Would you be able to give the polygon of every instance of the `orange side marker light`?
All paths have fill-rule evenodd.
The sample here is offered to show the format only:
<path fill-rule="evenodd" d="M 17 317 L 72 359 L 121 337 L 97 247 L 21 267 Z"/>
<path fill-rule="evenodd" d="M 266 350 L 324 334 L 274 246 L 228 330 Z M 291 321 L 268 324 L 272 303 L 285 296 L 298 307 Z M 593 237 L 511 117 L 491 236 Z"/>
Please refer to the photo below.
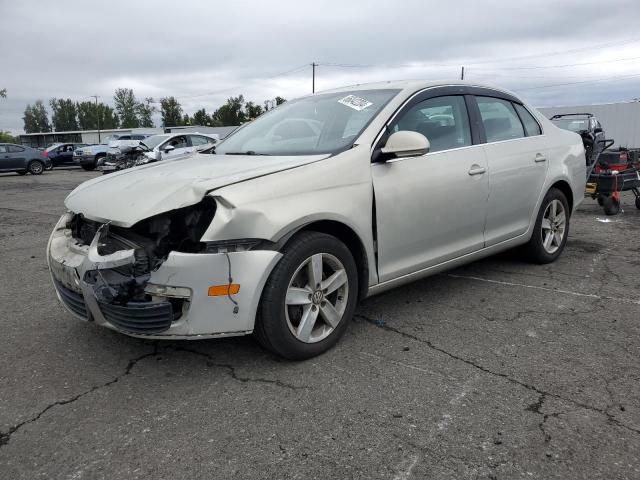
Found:
<path fill-rule="evenodd" d="M 226 284 L 224 285 L 213 285 L 208 288 L 208 296 L 214 297 L 217 296 L 222 296 L 233 295 L 237 294 L 240 290 L 240 284 Z"/>

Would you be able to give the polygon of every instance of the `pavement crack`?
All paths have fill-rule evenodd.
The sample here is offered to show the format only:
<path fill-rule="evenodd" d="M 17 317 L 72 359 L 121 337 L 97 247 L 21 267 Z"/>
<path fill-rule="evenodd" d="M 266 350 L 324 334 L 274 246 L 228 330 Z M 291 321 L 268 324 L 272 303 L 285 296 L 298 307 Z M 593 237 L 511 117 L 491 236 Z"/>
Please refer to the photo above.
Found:
<path fill-rule="evenodd" d="M 98 390 L 112 385 L 116 383 L 126 376 L 130 374 L 132 370 L 139 361 L 157 354 L 157 347 L 154 346 L 154 351 L 139 356 L 129 361 L 124 371 L 120 374 L 107 382 L 92 387 L 81 393 L 69 398 L 63 400 L 59 400 L 49 404 L 34 416 L 15 425 L 5 432 L 0 432 L 0 449 L 9 443 L 13 434 L 17 432 L 26 425 L 37 422 L 44 414 L 54 407 L 67 405 L 73 403 L 82 398 Z"/>
<path fill-rule="evenodd" d="M 238 374 L 236 366 L 226 363 L 220 363 L 215 361 L 211 355 L 197 350 L 176 346 L 171 347 L 175 351 L 185 352 L 200 356 L 206 360 L 206 364 L 211 367 L 216 367 L 226 369 L 230 377 L 239 382 L 244 383 L 248 383 L 252 382 L 259 383 L 272 384 L 282 388 L 293 390 L 297 390 L 308 389 L 308 386 L 299 386 L 287 383 L 277 379 L 273 379 L 249 377 L 242 376 Z"/>
<path fill-rule="evenodd" d="M 538 400 L 541 404 L 536 403 L 529 406 L 527 409 L 543 415 L 539 410 L 547 397 L 551 397 L 581 408 L 598 413 L 606 417 L 608 422 L 619 427 L 634 433 L 640 434 L 640 429 L 627 425 L 619 420 L 607 409 L 600 408 L 589 404 L 565 397 L 561 395 L 543 390 L 539 388 L 501 372 L 495 372 L 484 366 L 471 360 L 462 357 L 435 345 L 430 341 L 390 326 L 382 319 L 376 320 L 361 314 L 355 314 L 354 317 L 359 318 L 373 325 L 386 331 L 391 332 L 426 345 L 431 349 L 447 356 L 453 359 L 464 363 L 487 374 L 497 377 L 536 393 L 543 398 Z M 543 418 L 543 423 L 547 420 Z"/>

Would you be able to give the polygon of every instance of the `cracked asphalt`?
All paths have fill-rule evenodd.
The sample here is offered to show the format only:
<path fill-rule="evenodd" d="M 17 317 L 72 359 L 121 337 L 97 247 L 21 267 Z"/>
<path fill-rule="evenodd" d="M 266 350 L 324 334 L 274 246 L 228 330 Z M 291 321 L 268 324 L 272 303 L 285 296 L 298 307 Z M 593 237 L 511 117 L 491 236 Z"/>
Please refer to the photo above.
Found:
<path fill-rule="evenodd" d="M 342 341 L 326 355 L 301 363 L 284 362 L 265 352 L 249 338 L 186 342 L 149 342 L 131 338 L 72 319 L 57 302 L 46 267 L 45 248 L 48 235 L 63 207 L 62 200 L 75 185 L 97 174 L 73 169 L 48 172 L 38 177 L 0 174 L 0 460 L 0 479 L 188 478 L 361 479 L 550 479 L 640 479 L 640 216 L 631 196 L 623 196 L 623 214 L 606 218 L 595 202 L 587 198 L 573 218 L 567 248 L 558 262 L 544 266 L 526 264 L 512 251 L 365 300 Z"/>

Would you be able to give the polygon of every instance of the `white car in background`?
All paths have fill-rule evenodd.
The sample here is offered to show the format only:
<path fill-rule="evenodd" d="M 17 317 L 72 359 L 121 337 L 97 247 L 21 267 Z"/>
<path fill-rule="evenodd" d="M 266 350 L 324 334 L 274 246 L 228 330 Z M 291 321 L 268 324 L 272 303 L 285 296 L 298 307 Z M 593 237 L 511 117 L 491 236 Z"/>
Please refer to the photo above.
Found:
<path fill-rule="evenodd" d="M 98 169 L 104 173 L 108 173 L 163 160 L 176 160 L 184 158 L 212 147 L 218 142 L 220 136 L 196 133 L 175 133 L 171 134 L 162 134 L 150 136 L 133 145 L 126 144 L 110 149 L 106 157 L 100 161 Z"/>
<path fill-rule="evenodd" d="M 74 316 L 132 336 L 166 340 L 220 337 L 253 333 L 268 350 L 290 359 L 308 358 L 330 349 L 349 326 L 358 300 L 436 273 L 521 245 L 528 259 L 541 264 L 556 261 L 566 244 L 571 216 L 584 197 L 586 178 L 585 151 L 580 137 L 557 126 L 513 94 L 501 89 L 460 82 L 440 83 L 409 81 L 360 85 L 328 91 L 289 101 L 243 126 L 217 146 L 215 155 L 194 154 L 188 161 L 166 162 L 90 180 L 77 187 L 65 200 L 67 211 L 58 221 L 49 240 L 47 258 L 58 297 Z M 151 155 L 169 155 L 193 145 L 193 134 L 146 138 Z"/>
<path fill-rule="evenodd" d="M 209 148 L 218 143 L 219 139 L 219 134 L 205 134 L 197 133 L 176 133 L 155 135 L 147 138 L 139 143 L 142 148 L 147 150 L 142 153 L 148 160 L 146 163 L 155 161 L 179 159 Z"/>

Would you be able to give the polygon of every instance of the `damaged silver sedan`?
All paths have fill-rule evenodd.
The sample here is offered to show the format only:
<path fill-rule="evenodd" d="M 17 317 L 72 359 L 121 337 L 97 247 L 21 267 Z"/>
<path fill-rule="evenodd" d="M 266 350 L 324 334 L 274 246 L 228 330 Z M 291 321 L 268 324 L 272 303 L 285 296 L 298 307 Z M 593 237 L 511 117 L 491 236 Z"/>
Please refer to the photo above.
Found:
<path fill-rule="evenodd" d="M 243 127 L 219 145 L 215 155 L 197 155 L 189 159 L 142 166 L 85 182 L 75 189 L 65 201 L 68 212 L 60 218 L 49 240 L 47 256 L 56 292 L 63 305 L 76 317 L 134 336 L 158 339 L 200 339 L 253 333 L 267 349 L 290 359 L 308 358 L 329 349 L 345 331 L 359 299 L 414 280 L 516 246 L 523 246 L 528 257 L 539 263 L 553 262 L 560 255 L 567 239 L 570 216 L 584 196 L 585 154 L 579 136 L 560 129 L 507 91 L 461 83 L 435 84 L 413 81 L 361 85 L 308 96 L 284 104 Z"/>

